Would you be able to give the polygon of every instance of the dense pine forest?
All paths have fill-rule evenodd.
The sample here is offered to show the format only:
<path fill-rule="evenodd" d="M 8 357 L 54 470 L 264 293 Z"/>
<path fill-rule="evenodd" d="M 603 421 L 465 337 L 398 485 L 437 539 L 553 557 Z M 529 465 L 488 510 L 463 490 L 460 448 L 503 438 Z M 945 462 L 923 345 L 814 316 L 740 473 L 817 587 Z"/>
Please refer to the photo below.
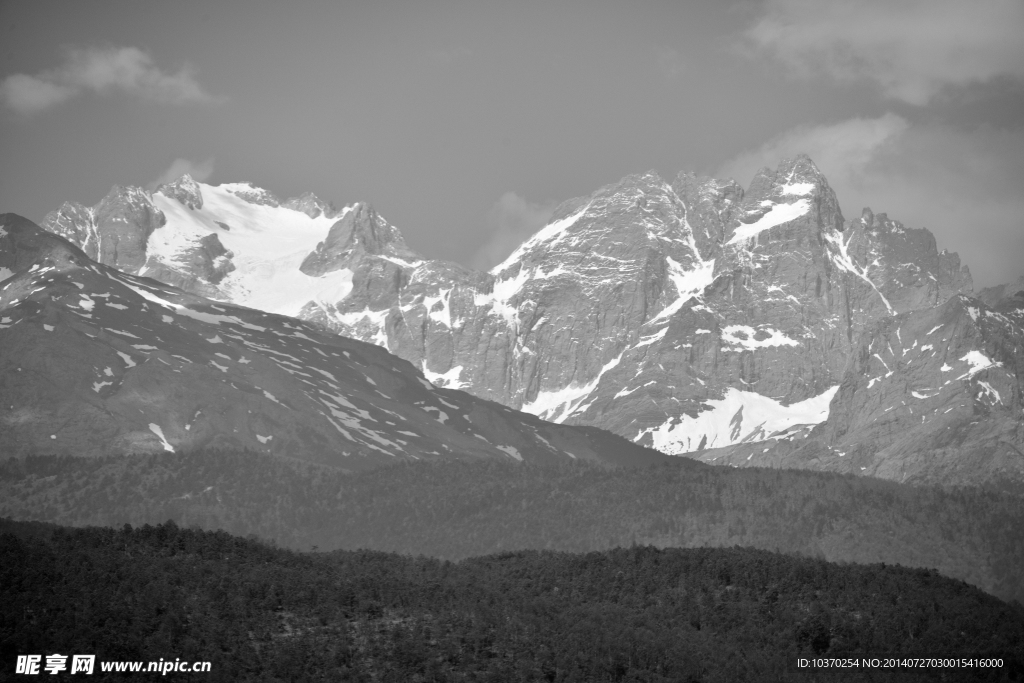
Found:
<path fill-rule="evenodd" d="M 522 550 L 453 562 L 370 551 L 300 553 L 219 532 L 184 529 L 170 522 L 156 526 L 72 529 L 6 521 L 0 534 L 0 672 L 9 679 L 18 653 L 95 653 L 98 660 L 154 661 L 165 658 L 212 662 L 211 673 L 192 676 L 203 681 L 639 681 L 1020 680 L 1024 675 L 1024 609 L 932 571 L 880 565 L 844 565 L 745 548 L 661 549 L 640 546 L 586 554 Z M 947 671 L 799 671 L 798 657 L 842 657 L 854 654 L 1002 656 L 1003 668 Z M 188 680 L 172 673 L 166 680 Z"/>
<path fill-rule="evenodd" d="M 505 551 L 529 549 L 586 552 L 640 544 L 661 547 L 746 546 L 842 562 L 876 562 L 937 569 L 941 574 L 966 581 L 1004 599 L 1024 600 L 1024 499 L 1018 492 L 914 487 L 869 478 L 801 471 L 715 468 L 683 458 L 663 466 L 613 470 L 577 463 L 544 467 L 515 463 L 475 462 L 411 463 L 355 474 L 254 453 L 209 451 L 192 453 L 93 459 L 38 457 L 0 462 L 0 515 L 76 526 L 157 523 L 172 519 L 178 524 L 259 537 L 296 550 L 374 549 L 453 560 Z"/>

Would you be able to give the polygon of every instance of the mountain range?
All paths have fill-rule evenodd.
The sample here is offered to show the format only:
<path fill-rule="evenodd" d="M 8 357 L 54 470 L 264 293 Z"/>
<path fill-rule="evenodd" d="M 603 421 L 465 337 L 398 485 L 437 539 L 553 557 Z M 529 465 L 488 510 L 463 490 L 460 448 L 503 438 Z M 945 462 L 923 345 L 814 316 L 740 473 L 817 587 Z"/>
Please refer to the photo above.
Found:
<path fill-rule="evenodd" d="M 846 219 L 828 182 L 809 157 L 799 156 L 758 173 L 746 191 L 735 182 L 681 173 L 669 183 L 654 173 L 636 174 L 557 207 L 550 222 L 489 273 L 424 258 L 408 247 L 399 231 L 365 202 L 337 208 L 310 194 L 282 201 L 250 183 L 207 185 L 185 176 L 152 192 L 117 186 L 94 208 L 68 203 L 45 217 L 42 227 L 79 247 L 84 256 L 108 267 L 104 291 L 123 283 L 186 310 L 209 311 L 277 331 L 270 335 L 300 368 L 317 353 L 285 349 L 303 343 L 265 321 L 300 318 L 301 334 L 320 340 L 328 332 L 374 344 L 409 362 L 438 389 L 456 389 L 564 425 L 600 427 L 642 446 L 718 464 L 810 468 L 926 483 L 965 484 L 1024 479 L 1024 423 L 1021 376 L 1024 353 L 1024 281 L 974 293 L 970 272 L 953 252 L 939 251 L 932 234 L 865 209 L 857 219 Z M 192 443 L 184 416 L 164 430 L 168 445 Z M 230 440 L 246 419 L 237 414 L 210 431 Z M 271 450 L 300 437 L 258 432 Z M 146 297 L 128 288 L 133 313 Z M 12 301 L 12 283 L 0 283 L 2 301 Z M 493 436 L 492 446 L 524 448 Z M 231 329 L 242 337 L 256 332 L 236 325 Z M 163 349 L 163 338 L 141 344 Z M 297 381 L 321 381 L 318 372 Z M 149 300 L 153 311 L 169 306 Z"/>
<path fill-rule="evenodd" d="M 664 461 L 664 455 L 591 427 L 557 425 L 463 392 L 434 387 L 407 362 L 374 345 L 343 337 L 297 319 L 212 301 L 149 278 L 134 276 L 94 261 L 78 247 L 20 217 L 6 213 L 0 216 L 0 442 L 5 457 L 44 454 L 83 456 L 176 452 L 205 448 L 244 449 L 355 470 L 407 459 L 500 459 L 522 461 L 592 460 L 609 464 L 642 464 Z M 120 240 L 95 239 L 97 252 L 131 259 L 132 232 Z"/>

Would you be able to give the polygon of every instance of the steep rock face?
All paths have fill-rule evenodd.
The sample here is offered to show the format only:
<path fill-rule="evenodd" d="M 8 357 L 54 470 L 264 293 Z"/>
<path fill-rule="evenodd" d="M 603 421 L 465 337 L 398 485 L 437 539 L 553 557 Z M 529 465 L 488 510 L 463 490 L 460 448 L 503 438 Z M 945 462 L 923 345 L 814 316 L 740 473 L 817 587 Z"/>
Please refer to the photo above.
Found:
<path fill-rule="evenodd" d="M 422 367 L 433 382 L 460 387 L 555 421 L 606 426 L 614 432 L 674 454 L 764 438 L 773 432 L 824 420 L 862 329 L 887 316 L 932 306 L 945 294 L 969 288 L 969 274 L 960 270 L 955 255 L 939 255 L 927 231 L 907 232 L 886 218 L 850 224 L 844 220 L 834 193 L 809 158 L 800 157 L 759 173 L 746 194 L 734 183 L 681 174 L 671 186 L 652 173 L 631 176 L 588 197 L 569 201 L 557 210 L 552 221 L 485 277 L 447 265 L 418 261 L 402 266 L 405 276 L 362 261 L 373 296 L 350 297 L 317 318 L 340 333 L 378 342 Z M 361 265 L 351 256 L 344 263 L 360 277 Z"/>
<path fill-rule="evenodd" d="M 220 186 L 225 190 L 235 195 L 244 201 L 250 204 L 276 208 L 281 206 L 280 202 L 272 193 L 249 182 L 235 183 L 225 184 Z"/>
<path fill-rule="evenodd" d="M 149 259 L 145 267 L 138 272 L 146 276 L 202 296 L 218 296 L 222 294 L 217 285 L 237 267 L 232 261 L 234 254 L 223 246 L 217 233 L 211 233 L 197 239 L 185 246 L 177 253 L 176 263 L 177 267 L 173 268 L 156 258 Z"/>
<path fill-rule="evenodd" d="M 175 199 L 181 204 L 189 209 L 195 211 L 203 208 L 203 199 L 201 190 L 197 182 L 190 175 L 186 174 L 171 183 L 164 184 L 159 186 L 156 191 L 167 197 Z"/>
<path fill-rule="evenodd" d="M 416 265 L 407 263 L 421 259 L 407 247 L 400 232 L 388 223 L 369 205 L 362 203 L 354 204 L 343 218 L 332 225 L 324 242 L 318 244 L 317 248 L 303 263 L 300 269 L 311 275 L 319 275 L 341 268 L 344 264 L 354 262 L 364 255 L 390 257 L 407 262 L 400 265 Z"/>
<path fill-rule="evenodd" d="M 43 219 L 42 227 L 53 233 L 61 236 L 78 246 L 93 258 L 98 257 L 98 252 L 95 225 L 95 218 L 93 209 L 74 202 L 65 202 L 60 208 L 47 214 Z"/>
<path fill-rule="evenodd" d="M 865 208 L 860 219 L 848 222 L 846 228 L 845 250 L 855 263 L 865 264 L 880 293 L 896 312 L 923 309 L 941 304 L 957 293 L 971 294 L 973 289 L 972 277 L 966 266 L 961 267 L 958 256 L 945 251 L 939 253 L 933 236 L 927 229 L 907 229 L 901 222 L 889 219 L 885 213 L 874 214 L 869 208 Z"/>
<path fill-rule="evenodd" d="M 85 456 L 215 447 L 255 450 L 357 470 L 405 459 L 493 459 L 531 461 L 582 459 L 626 465 L 663 461 L 664 456 L 595 429 L 555 425 L 464 393 L 432 387 L 414 367 L 380 348 L 326 332 L 302 321 L 207 300 L 145 278 L 135 277 L 95 263 L 73 245 L 12 214 L 0 215 L 0 377 L 0 457 L 45 453 Z"/>
<path fill-rule="evenodd" d="M 718 464 L 811 468 L 872 475 L 900 481 L 971 484 L 1024 478 L 1024 425 L 1021 421 L 1024 365 L 1024 301 L 1016 310 L 995 311 L 976 299 L 957 294 L 942 305 L 883 319 L 863 335 L 825 421 L 802 440 L 787 433 L 765 443 L 744 445 L 703 453 L 700 459 Z"/>
<path fill-rule="evenodd" d="M 150 195 L 140 188 L 127 186 L 115 186 L 99 204 L 89 209 L 73 203 L 65 203 L 58 211 L 49 213 L 44 219 L 43 227 L 66 238 L 81 247 L 89 257 L 127 272 L 138 272 L 146 262 L 148 241 L 152 233 L 166 224 L 166 217 L 153 203 Z"/>
<path fill-rule="evenodd" d="M 331 203 L 325 203 L 314 194 L 310 192 L 306 192 L 298 197 L 290 198 L 281 204 L 282 207 L 287 208 L 305 213 L 309 218 L 316 218 L 322 215 L 328 218 L 333 218 L 339 214 L 340 210 Z"/>
<path fill-rule="evenodd" d="M 149 194 L 134 187 L 115 186 L 94 210 L 95 222 L 98 239 L 98 260 L 121 270 L 132 271 L 142 267 L 145 263 L 148 240 L 155 230 L 165 225 L 166 217 L 152 202 Z"/>

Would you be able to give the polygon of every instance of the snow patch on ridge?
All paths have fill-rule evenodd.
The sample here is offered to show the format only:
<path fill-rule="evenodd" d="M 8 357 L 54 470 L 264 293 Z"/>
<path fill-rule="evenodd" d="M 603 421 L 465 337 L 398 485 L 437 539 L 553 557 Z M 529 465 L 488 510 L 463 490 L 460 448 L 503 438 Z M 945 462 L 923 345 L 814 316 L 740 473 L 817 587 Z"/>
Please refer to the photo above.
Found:
<path fill-rule="evenodd" d="M 692 269 L 687 269 L 670 257 L 666 257 L 669 270 L 668 275 L 676 289 L 677 297 L 647 323 L 652 323 L 661 319 L 670 317 L 680 310 L 685 303 L 694 296 L 698 296 L 714 281 L 714 268 L 715 260 L 699 261 Z"/>
<path fill-rule="evenodd" d="M 1001 367 L 1002 363 L 993 361 L 979 351 L 973 349 L 959 360 L 968 363 L 970 367 L 968 371 L 956 379 L 968 379 L 986 369 L 993 367 Z"/>
<path fill-rule="evenodd" d="M 451 329 L 452 325 L 450 306 L 450 298 L 452 287 L 444 290 L 440 290 L 436 297 L 424 296 L 423 303 L 429 318 Z M 441 309 L 437 311 L 433 310 L 437 303 L 441 303 Z"/>
<path fill-rule="evenodd" d="M 533 401 L 523 404 L 520 410 L 536 415 L 551 422 L 560 423 L 575 413 L 586 409 L 583 403 L 596 388 L 602 376 L 608 371 L 617 366 L 623 356 L 619 356 L 605 364 L 595 378 L 586 384 L 580 384 L 573 382 L 559 390 L 553 391 L 539 391 Z"/>
<path fill-rule="evenodd" d="M 515 447 L 509 446 L 504 446 L 500 445 L 495 448 L 504 452 L 515 459 L 520 462 L 524 459 Z"/>
<path fill-rule="evenodd" d="M 752 392 L 729 388 L 722 399 L 710 399 L 704 404 L 709 408 L 692 417 L 684 414 L 681 418 L 671 418 L 658 427 L 641 430 L 633 440 L 638 442 L 649 433 L 653 440 L 653 447 L 669 455 L 677 455 L 698 450 L 704 441 L 704 449 L 717 448 L 743 442 L 762 441 L 781 431 L 797 425 L 821 423 L 828 418 L 830 402 L 838 390 L 837 385 L 817 396 L 785 406 L 774 399 Z"/>
<path fill-rule="evenodd" d="M 170 444 L 165 437 L 163 432 L 160 426 L 154 423 L 150 423 L 148 426 L 149 430 L 159 438 L 166 452 L 175 452 L 174 448 Z"/>
<path fill-rule="evenodd" d="M 372 335 L 358 334 L 347 334 L 363 341 L 371 342 L 388 350 L 388 339 L 386 329 L 386 321 L 390 310 L 386 309 L 378 311 L 372 311 L 368 307 L 361 311 L 351 312 L 343 314 L 331 313 L 331 317 L 337 322 L 349 328 L 355 327 L 366 320 L 371 328 L 375 330 Z"/>
<path fill-rule="evenodd" d="M 634 349 L 649 345 L 659 341 L 665 337 L 669 327 L 666 326 L 654 334 L 641 337 L 639 341 L 632 347 Z"/>
<path fill-rule="evenodd" d="M 772 328 L 766 328 L 759 330 L 769 335 L 768 337 L 760 340 L 754 337 L 760 331 L 745 325 L 731 325 L 722 329 L 722 338 L 726 343 L 750 350 L 755 350 L 759 348 L 775 346 L 799 346 L 800 342 L 789 337 L 783 333 Z"/>
<path fill-rule="evenodd" d="M 213 324 L 227 323 L 237 325 L 247 329 L 264 332 L 267 328 L 246 322 L 235 316 L 212 314 L 194 310 L 167 300 L 144 288 L 131 283 L 123 278 L 116 278 L 123 284 L 147 300 L 175 311 L 180 315 Z"/>
<path fill-rule="evenodd" d="M 809 200 L 802 199 L 790 204 L 776 204 L 758 220 L 751 224 L 741 224 L 736 228 L 732 237 L 726 244 L 733 244 L 749 240 L 758 234 L 773 227 L 789 222 L 806 214 L 810 208 Z"/>
<path fill-rule="evenodd" d="M 591 201 L 587 203 L 575 212 L 566 217 L 549 223 L 516 249 L 512 254 L 501 263 L 493 268 L 490 273 L 495 276 L 513 264 L 521 260 L 524 255 L 539 244 L 550 241 L 554 244 L 561 240 L 566 230 L 572 227 L 576 222 L 591 206 Z"/>
<path fill-rule="evenodd" d="M 811 193 L 815 187 L 815 183 L 794 183 L 781 186 L 781 191 L 783 195 L 790 195 L 805 196 Z"/>
<path fill-rule="evenodd" d="M 877 293 L 886 307 L 890 315 L 895 315 L 895 310 L 878 288 L 866 274 L 866 269 L 858 268 L 848 253 L 849 241 L 844 241 L 842 233 L 831 233 L 827 230 L 823 234 L 826 241 L 834 247 L 838 254 L 830 252 L 830 256 L 834 264 L 838 267 L 857 276 L 869 284 Z M 850 239 L 852 240 L 852 233 Z"/>
<path fill-rule="evenodd" d="M 425 377 L 435 386 L 443 388 L 456 389 L 460 389 L 468 385 L 468 383 L 461 381 L 460 377 L 464 367 L 461 365 L 450 368 L 446 373 L 439 373 L 433 372 L 428 369 L 426 359 L 422 364 L 422 370 Z"/>

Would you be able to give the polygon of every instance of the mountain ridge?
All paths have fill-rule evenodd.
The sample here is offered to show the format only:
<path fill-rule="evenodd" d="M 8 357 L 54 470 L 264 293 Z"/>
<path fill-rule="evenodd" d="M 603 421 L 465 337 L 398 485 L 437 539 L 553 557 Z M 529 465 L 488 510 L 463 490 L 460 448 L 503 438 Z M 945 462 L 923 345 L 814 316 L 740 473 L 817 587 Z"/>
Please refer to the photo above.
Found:
<path fill-rule="evenodd" d="M 450 392 L 430 385 L 414 367 L 376 346 L 323 331 L 314 324 L 228 304 L 220 304 L 148 278 L 134 276 L 97 263 L 71 243 L 11 213 L 0 215 L 0 374 L 0 450 L 5 457 L 44 453 L 79 455 L 172 451 L 201 447 L 245 448 L 357 470 L 405 458 L 595 459 L 608 464 L 635 464 L 660 461 L 664 456 L 594 429 L 563 428 L 460 392 Z"/>
<path fill-rule="evenodd" d="M 734 182 L 681 173 L 669 184 L 652 172 L 635 174 L 557 207 L 550 222 L 487 274 L 448 262 L 427 260 L 407 248 L 400 232 L 364 203 L 342 208 L 328 229 L 322 225 L 275 274 L 299 272 L 314 295 L 295 287 L 286 312 L 275 299 L 230 287 L 246 278 L 235 270 L 212 282 L 229 267 L 256 272 L 267 265 L 244 256 L 245 245 L 198 210 L 157 192 L 153 196 L 177 233 L 193 235 L 188 246 L 148 257 L 145 269 L 165 267 L 197 276 L 180 284 L 193 291 L 218 288 L 212 295 L 314 321 L 338 333 L 377 344 L 416 365 L 436 385 L 461 389 L 556 422 L 597 425 L 662 452 L 702 457 L 701 453 L 743 443 L 801 439 L 827 419 L 864 334 L 879 320 L 938 307 L 959 293 L 973 294 L 971 273 L 955 254 L 938 250 L 933 235 L 865 209 L 857 220 L 844 219 L 833 189 L 810 158 L 799 156 L 757 173 L 747 191 Z M 196 185 L 202 195 L 217 198 L 227 193 L 260 203 L 270 201 L 252 187 Z M 50 214 L 45 226 L 78 240 L 83 231 L 68 228 L 81 211 Z M 1004 439 L 1007 457 L 1024 461 L 1019 438 Z M 774 462 L 775 455 L 763 449 L 739 465 Z M 1019 402 L 1020 388 L 1008 393 L 1010 411 Z M 892 468 L 876 467 L 881 476 L 897 476 Z M 893 401 L 913 399 L 910 386 Z M 221 271 L 201 265 L 221 259 Z M 1001 475 L 1024 468 L 1000 466 Z M 966 379 L 993 383 L 987 376 Z"/>

